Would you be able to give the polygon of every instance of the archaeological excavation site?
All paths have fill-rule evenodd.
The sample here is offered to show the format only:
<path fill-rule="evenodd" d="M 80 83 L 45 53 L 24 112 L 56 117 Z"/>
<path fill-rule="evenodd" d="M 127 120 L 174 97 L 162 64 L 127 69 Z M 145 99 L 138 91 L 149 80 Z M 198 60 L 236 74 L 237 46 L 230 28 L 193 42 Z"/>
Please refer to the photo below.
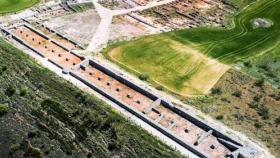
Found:
<path fill-rule="evenodd" d="M 47 62 L 58 69 L 64 76 L 77 81 L 100 95 L 104 99 L 124 110 L 141 121 L 167 138 L 175 148 L 179 146 L 187 151 L 184 156 L 208 158 L 260 158 L 264 152 L 254 143 L 248 139 L 236 137 L 222 129 L 221 124 L 216 124 L 200 116 L 196 112 L 174 102 L 155 90 L 151 90 L 137 78 L 126 77 L 120 68 L 109 67 L 106 59 L 100 61 L 100 52 L 105 48 L 114 44 L 119 45 L 122 41 L 126 42 L 144 37 L 181 29 L 187 29 L 211 26 L 225 28 L 227 24 L 226 17 L 233 16 L 238 8 L 227 1 L 219 0 L 102 0 L 98 1 L 84 0 L 70 0 L 66 1 L 50 1 L 14 15 L 10 15 L 0 19 L 1 36 L 7 41 L 16 47 L 22 49 L 38 61 Z M 185 41 L 180 37 L 167 36 L 174 39 Z M 180 50 L 178 42 L 176 46 L 176 50 Z M 207 50 L 218 44 L 214 43 Z M 178 59 L 173 64 L 182 61 Z M 202 58 L 200 55 L 195 57 Z"/>

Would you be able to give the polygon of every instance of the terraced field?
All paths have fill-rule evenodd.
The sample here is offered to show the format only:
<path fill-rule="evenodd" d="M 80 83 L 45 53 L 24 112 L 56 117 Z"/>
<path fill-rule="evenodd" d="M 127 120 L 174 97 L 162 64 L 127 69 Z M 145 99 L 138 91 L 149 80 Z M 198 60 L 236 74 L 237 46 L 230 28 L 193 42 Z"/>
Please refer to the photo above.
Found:
<path fill-rule="evenodd" d="M 151 81 L 163 85 L 168 89 L 181 95 L 196 94 L 202 94 L 208 91 L 228 68 L 227 65 L 230 66 L 251 57 L 259 56 L 273 49 L 278 45 L 280 37 L 280 20 L 278 16 L 280 13 L 280 1 L 276 0 L 258 0 L 246 7 L 237 14 L 232 22 L 232 27 L 228 29 L 218 28 L 201 28 L 181 30 L 143 38 L 120 46 L 109 53 L 108 57 L 112 60 L 120 64 L 131 71 L 142 73 L 144 72 L 149 73 Z M 272 26 L 264 26 L 265 22 Z M 255 19 L 262 19 L 260 22 Z M 174 47 L 175 42 L 177 46 Z M 211 63 L 210 65 L 206 63 Z"/>
<path fill-rule="evenodd" d="M 25 9 L 34 5 L 38 3 L 41 0 L 0 0 L 0 14 L 10 13 L 19 11 Z"/>

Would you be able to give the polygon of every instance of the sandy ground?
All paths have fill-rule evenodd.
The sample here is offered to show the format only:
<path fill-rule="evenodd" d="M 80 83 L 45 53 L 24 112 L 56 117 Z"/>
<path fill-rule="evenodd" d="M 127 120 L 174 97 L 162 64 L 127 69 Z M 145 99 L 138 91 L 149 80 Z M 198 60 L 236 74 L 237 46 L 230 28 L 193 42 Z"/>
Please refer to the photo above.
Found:
<path fill-rule="evenodd" d="M 140 24 L 127 19 L 129 18 L 126 16 L 122 17 L 116 17 L 110 27 L 109 41 L 110 40 L 129 40 L 135 37 L 137 37 L 147 35 L 152 33 L 152 31 L 147 29 L 148 28 Z"/>
<path fill-rule="evenodd" d="M 48 21 L 44 22 L 44 26 L 45 25 L 57 31 L 61 32 L 72 39 L 74 39 L 80 43 L 86 45 L 87 45 L 95 33 L 98 26 L 101 20 L 99 16 L 95 10 L 91 9 L 84 12 L 68 15 L 51 19 Z"/>

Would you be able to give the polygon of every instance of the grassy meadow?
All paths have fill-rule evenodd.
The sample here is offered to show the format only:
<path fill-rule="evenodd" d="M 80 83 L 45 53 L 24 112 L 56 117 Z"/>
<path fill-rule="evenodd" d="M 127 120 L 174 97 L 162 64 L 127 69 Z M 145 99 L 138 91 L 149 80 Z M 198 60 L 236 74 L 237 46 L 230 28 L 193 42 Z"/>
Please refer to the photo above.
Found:
<path fill-rule="evenodd" d="M 15 12 L 28 8 L 38 3 L 41 0 L 0 0 L 0 14 L 3 14 Z"/>
<path fill-rule="evenodd" d="M 180 30 L 152 36 L 145 37 L 119 46 L 108 53 L 107 57 L 136 74 L 143 73 L 148 73 L 151 81 L 158 84 L 173 92 L 183 95 L 194 95 L 206 93 L 230 66 L 253 57 L 261 56 L 272 49 L 277 46 L 280 38 L 280 20 L 278 16 L 280 13 L 280 1 L 276 0 L 260 0 L 252 3 L 248 6 L 241 10 L 234 17 L 230 28 L 218 28 L 206 27 Z M 273 23 L 272 26 L 267 28 L 262 27 L 254 28 L 253 21 L 259 17 Z M 243 6 L 253 1 L 246 1 L 238 0 L 236 3 Z"/>

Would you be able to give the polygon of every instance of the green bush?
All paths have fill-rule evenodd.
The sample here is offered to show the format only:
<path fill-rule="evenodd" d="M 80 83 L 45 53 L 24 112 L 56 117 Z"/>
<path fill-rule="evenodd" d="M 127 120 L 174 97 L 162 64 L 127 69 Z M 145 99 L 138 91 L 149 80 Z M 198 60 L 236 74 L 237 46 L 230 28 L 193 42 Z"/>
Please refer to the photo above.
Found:
<path fill-rule="evenodd" d="M 5 72 L 7 69 L 6 65 L 5 67 L 4 65 L 1 70 L 3 71 L 1 72 Z"/>
<path fill-rule="evenodd" d="M 280 125 L 280 115 L 279 117 L 275 119 L 275 123 L 278 125 Z"/>
<path fill-rule="evenodd" d="M 30 146 L 32 147 L 28 147 L 27 152 L 24 154 L 27 156 L 38 158 L 43 158 L 44 157 L 43 154 L 39 148 L 37 148 Z"/>
<path fill-rule="evenodd" d="M 261 106 L 257 108 L 257 112 L 259 115 L 260 116 L 264 119 L 267 120 L 265 119 L 269 119 L 269 109 L 266 107 L 262 105 L 263 106 Z"/>
<path fill-rule="evenodd" d="M 223 115 L 220 115 L 216 116 L 216 119 L 219 120 L 223 120 L 224 118 L 224 116 Z"/>
<path fill-rule="evenodd" d="M 5 104 L 0 104 L 0 116 L 2 116 L 8 112 L 8 106 Z"/>
<path fill-rule="evenodd" d="M 252 65 L 251 61 L 245 61 L 244 64 L 244 66 L 248 67 L 252 67 Z"/>
<path fill-rule="evenodd" d="M 262 96 L 254 96 L 253 100 L 257 102 L 259 102 Z"/>
<path fill-rule="evenodd" d="M 20 96 L 25 96 L 27 93 L 27 87 L 21 87 L 20 92 Z"/>
<path fill-rule="evenodd" d="M 12 87 L 8 87 L 5 92 L 5 94 L 9 97 L 13 96 L 15 93 L 16 91 L 17 90 Z"/>
<path fill-rule="evenodd" d="M 258 107 L 258 102 L 257 102 L 254 100 L 250 102 L 252 103 L 249 104 L 249 107 L 253 109 L 257 109 Z"/>
<path fill-rule="evenodd" d="M 105 122 L 104 120 L 97 111 L 91 110 L 87 112 L 83 120 L 84 120 L 85 125 L 90 128 L 94 128 L 92 129 L 98 128 L 102 126 L 103 126 L 104 122 Z"/>
<path fill-rule="evenodd" d="M 0 71 L 0 75 L 2 75 L 7 69 L 7 67 L 5 66 L 1 68 Z"/>
<path fill-rule="evenodd" d="M 11 144 L 10 149 L 13 153 L 14 152 L 20 149 L 20 144 L 18 143 L 14 144 Z"/>
<path fill-rule="evenodd" d="M 139 79 L 145 81 L 147 81 L 149 77 L 149 74 L 147 73 L 143 73 L 139 75 Z"/>
<path fill-rule="evenodd" d="M 160 85 L 155 88 L 158 90 L 163 91 L 164 89 L 164 87 Z"/>
<path fill-rule="evenodd" d="M 235 91 L 232 95 L 240 98 L 242 95 L 241 91 L 240 90 L 236 90 L 238 91 Z"/>
<path fill-rule="evenodd" d="M 215 94 L 220 95 L 222 94 L 222 91 L 220 87 L 216 87 L 218 88 L 213 88 L 211 91 L 211 92 L 214 96 Z"/>
<path fill-rule="evenodd" d="M 263 77 L 262 79 L 257 80 L 255 83 L 256 86 L 261 87 L 263 86 L 265 81 L 264 81 Z"/>
<path fill-rule="evenodd" d="M 259 129 L 260 127 L 261 129 L 262 125 L 260 122 L 256 122 L 254 125 L 255 127 Z"/>

